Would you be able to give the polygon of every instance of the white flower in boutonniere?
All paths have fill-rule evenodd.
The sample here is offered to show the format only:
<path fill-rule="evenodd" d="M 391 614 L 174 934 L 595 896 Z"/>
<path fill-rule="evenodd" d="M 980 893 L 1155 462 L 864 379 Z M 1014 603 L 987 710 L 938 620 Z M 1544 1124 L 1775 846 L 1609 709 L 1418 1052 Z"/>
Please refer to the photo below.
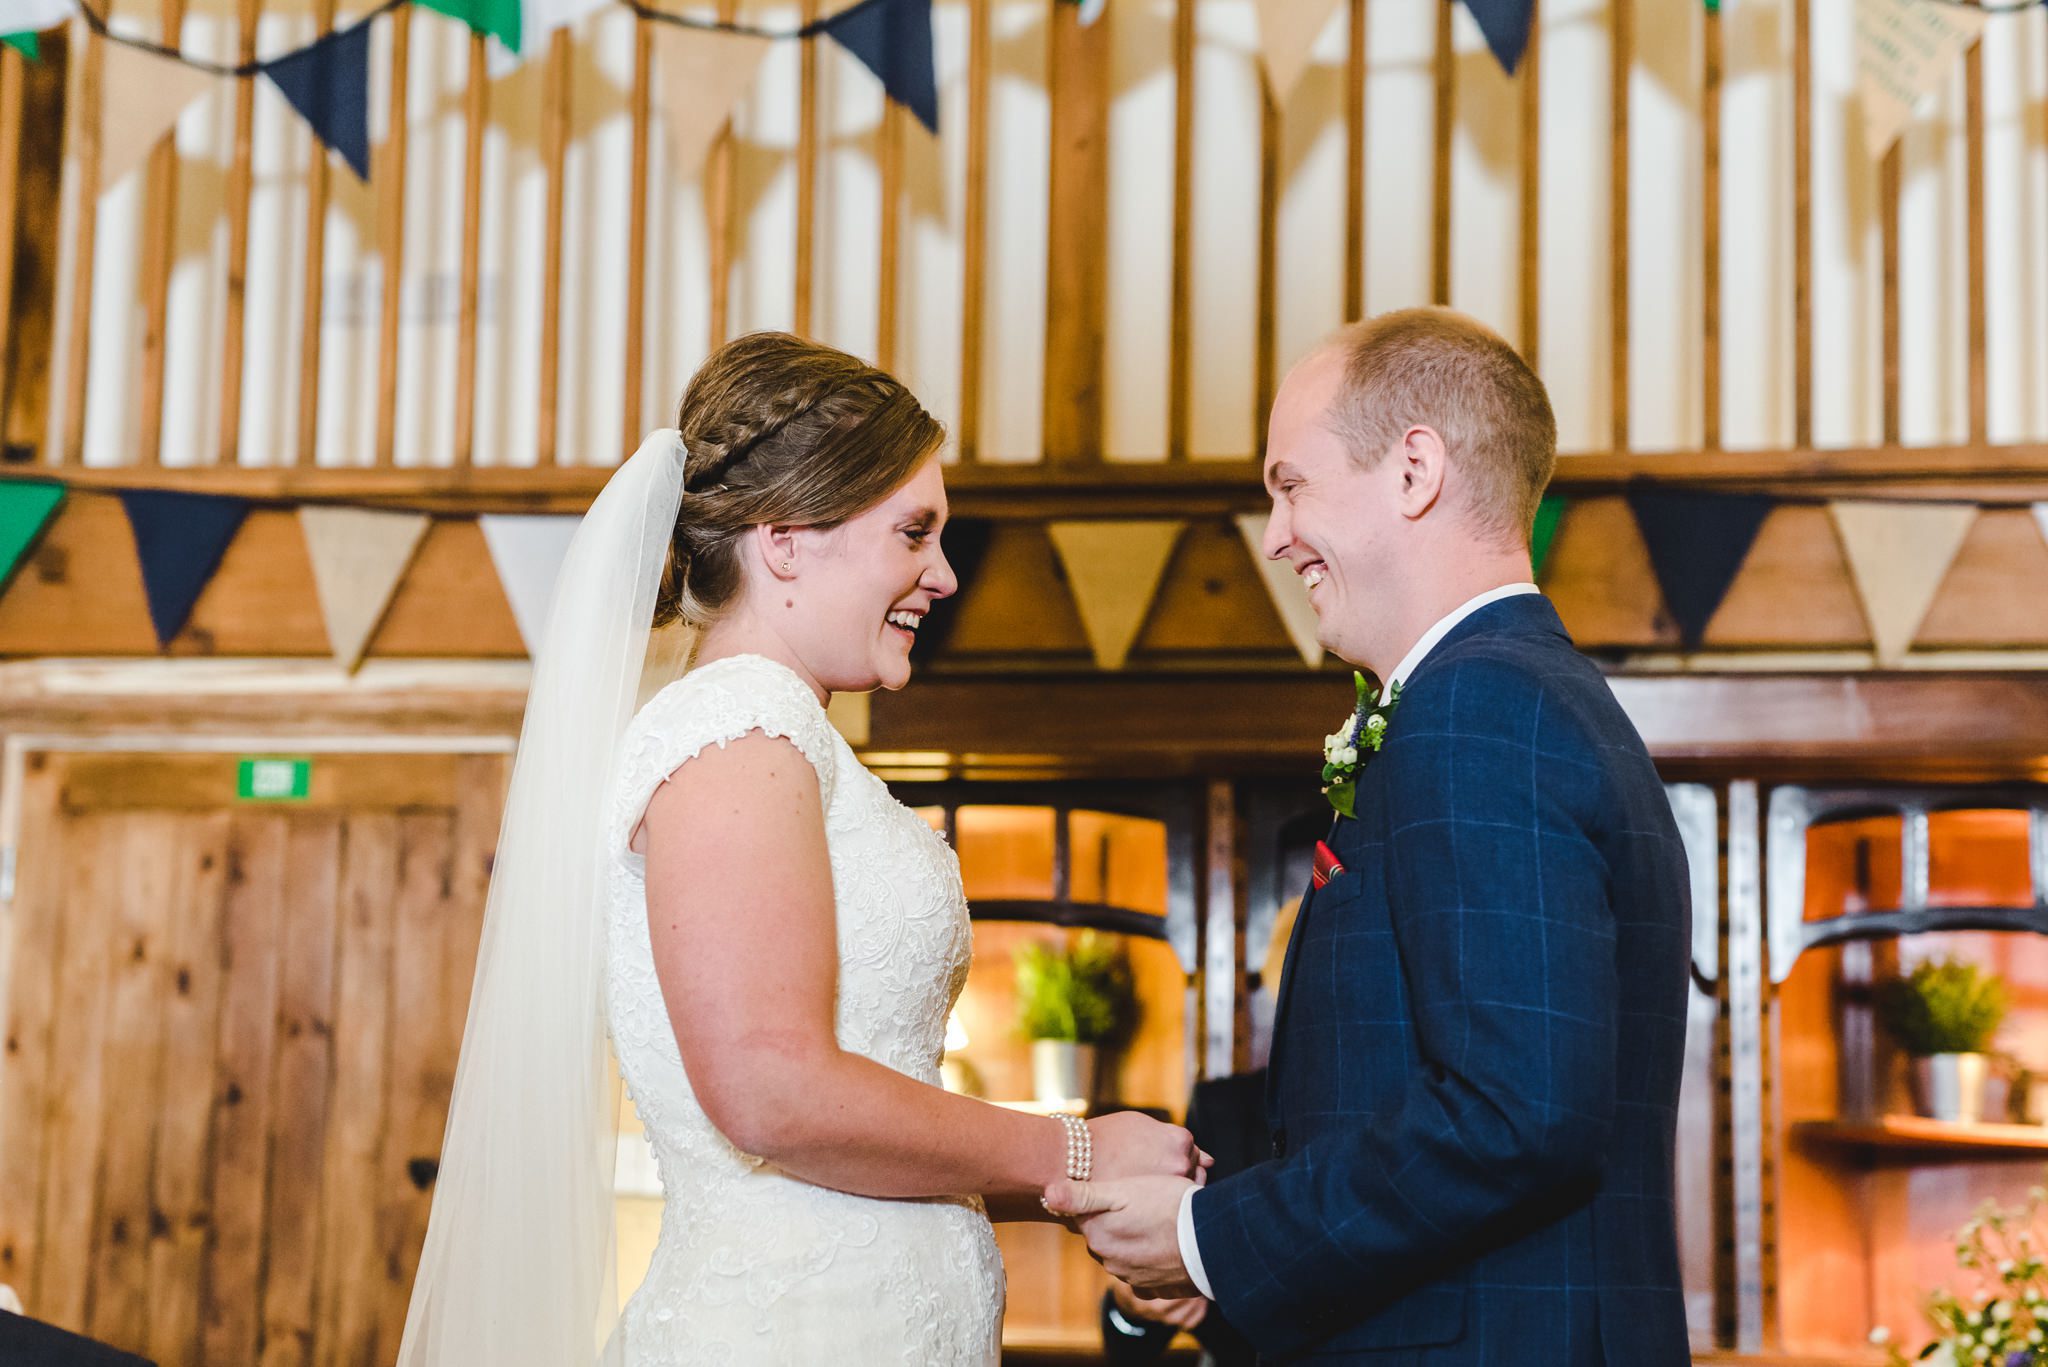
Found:
<path fill-rule="evenodd" d="M 1399 702 L 1401 687 L 1397 683 L 1382 691 L 1377 702 L 1368 705 L 1371 689 L 1363 675 L 1355 672 L 1356 707 L 1343 726 L 1325 739 L 1322 790 L 1334 810 L 1342 816 L 1355 817 L 1356 782 L 1370 754 L 1378 752 L 1386 736 L 1389 720 Z"/>

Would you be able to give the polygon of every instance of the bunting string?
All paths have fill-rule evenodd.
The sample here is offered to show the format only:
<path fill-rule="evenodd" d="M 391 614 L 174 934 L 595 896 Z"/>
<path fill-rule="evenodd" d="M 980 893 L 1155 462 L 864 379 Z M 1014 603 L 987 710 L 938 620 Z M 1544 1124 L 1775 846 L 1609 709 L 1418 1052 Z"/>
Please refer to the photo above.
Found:
<path fill-rule="evenodd" d="M 324 46 L 345 40 L 377 19 L 395 11 L 414 0 L 385 0 L 344 28 L 335 30 L 298 49 L 277 56 L 239 64 L 225 64 L 187 55 L 178 49 L 152 40 L 116 33 L 109 28 L 104 18 L 91 6 L 80 0 L 78 11 L 90 30 L 102 40 L 175 61 L 218 77 L 244 79 L 266 74 L 269 68 L 305 55 Z"/>

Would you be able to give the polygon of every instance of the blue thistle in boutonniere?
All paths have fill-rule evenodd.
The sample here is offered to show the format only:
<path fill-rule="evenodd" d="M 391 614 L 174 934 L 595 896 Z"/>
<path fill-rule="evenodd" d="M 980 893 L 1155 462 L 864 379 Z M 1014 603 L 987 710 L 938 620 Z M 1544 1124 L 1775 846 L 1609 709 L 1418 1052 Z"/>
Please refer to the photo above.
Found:
<path fill-rule="evenodd" d="M 1374 691 L 1361 673 L 1354 673 L 1356 700 L 1354 711 L 1338 731 L 1325 738 L 1325 761 L 1322 772 L 1322 790 L 1334 810 L 1343 817 L 1355 817 L 1356 783 L 1371 755 L 1379 751 L 1402 692 L 1399 682 L 1379 691 L 1378 701 L 1370 701 Z"/>

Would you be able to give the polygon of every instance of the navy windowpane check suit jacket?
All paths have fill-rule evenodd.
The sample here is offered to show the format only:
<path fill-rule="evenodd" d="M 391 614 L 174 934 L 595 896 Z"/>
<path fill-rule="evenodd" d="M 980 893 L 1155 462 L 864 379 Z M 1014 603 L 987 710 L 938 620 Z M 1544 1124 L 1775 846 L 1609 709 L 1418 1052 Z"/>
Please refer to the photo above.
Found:
<path fill-rule="evenodd" d="M 1303 904 L 1283 975 L 1266 1099 L 1275 1158 L 1197 1194 L 1192 1210 L 1201 1258 L 1220 1307 L 1271 1362 L 1558 1367 L 1676 1367 L 1689 1361 L 1674 1221 L 1674 1149 L 1690 945 L 1689 876 L 1667 799 L 1645 748 L 1595 666 L 1576 651 L 1547 599 L 1528 594 L 1489 604 L 1458 624 L 1412 673 L 1386 736 L 1359 779 L 1356 820 L 1339 820 L 1329 840 L 1345 870 Z"/>

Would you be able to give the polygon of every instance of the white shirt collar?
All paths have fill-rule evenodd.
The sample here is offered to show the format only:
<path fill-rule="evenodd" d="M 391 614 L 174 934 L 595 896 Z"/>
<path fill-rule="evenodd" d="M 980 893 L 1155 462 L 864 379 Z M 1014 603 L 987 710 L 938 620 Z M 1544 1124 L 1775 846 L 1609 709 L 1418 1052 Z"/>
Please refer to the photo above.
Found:
<path fill-rule="evenodd" d="M 1385 685 L 1405 684 L 1414 671 L 1442 639 L 1473 613 L 1493 603 L 1507 598 L 1541 592 L 1535 583 L 1522 582 L 1503 585 L 1474 597 L 1442 618 L 1419 639 L 1389 677 Z"/>

